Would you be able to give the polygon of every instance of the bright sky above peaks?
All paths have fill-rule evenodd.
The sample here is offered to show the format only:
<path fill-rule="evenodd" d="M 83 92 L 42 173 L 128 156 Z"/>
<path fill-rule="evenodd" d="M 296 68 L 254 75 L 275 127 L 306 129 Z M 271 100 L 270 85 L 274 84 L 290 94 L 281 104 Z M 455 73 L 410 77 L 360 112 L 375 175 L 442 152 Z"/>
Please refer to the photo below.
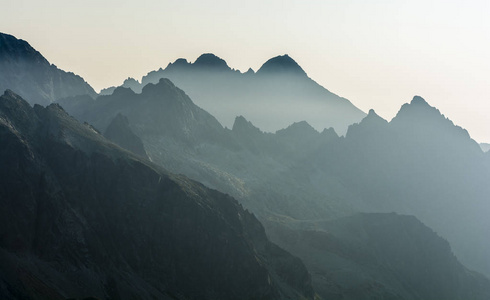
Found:
<path fill-rule="evenodd" d="M 230 67 L 244 71 L 251 67 L 256 70 L 269 58 L 287 53 L 316 81 L 331 91 L 348 99 L 365 111 L 373 107 L 379 115 L 390 120 L 402 104 L 411 100 L 414 95 L 420 95 L 457 124 L 467 129 L 478 142 L 490 142 L 490 7 L 490 1 L 419 0 L 405 1 L 392 0 L 256 1 L 166 1 L 158 0 L 124 1 L 5 0 L 2 4 L 3 15 L 0 19 L 0 31 L 26 40 L 52 63 L 63 69 L 80 75 L 96 89 L 120 84 L 129 76 L 139 79 L 148 72 L 165 66 L 181 56 L 193 62 L 202 53 L 211 52 L 226 60 Z"/>

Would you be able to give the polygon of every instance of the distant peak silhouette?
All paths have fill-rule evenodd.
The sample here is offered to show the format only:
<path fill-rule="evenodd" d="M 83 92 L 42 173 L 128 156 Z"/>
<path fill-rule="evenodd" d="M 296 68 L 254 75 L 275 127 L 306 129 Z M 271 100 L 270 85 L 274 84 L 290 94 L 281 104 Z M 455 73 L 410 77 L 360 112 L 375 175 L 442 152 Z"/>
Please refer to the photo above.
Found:
<path fill-rule="evenodd" d="M 418 96 L 414 96 L 411 102 L 403 104 L 399 111 L 390 123 L 396 124 L 408 122 L 414 124 L 418 124 L 419 126 L 428 127 L 427 122 L 443 124 L 449 128 L 454 127 L 454 124 L 449 120 L 436 108 L 428 104 L 422 97 Z M 432 124 L 430 128 L 434 128 Z"/>
<path fill-rule="evenodd" d="M 167 78 L 161 78 L 158 83 L 154 84 L 150 83 L 144 86 L 142 90 L 142 94 L 147 95 L 160 94 L 165 91 L 175 91 L 176 89 L 175 85 Z"/>
<path fill-rule="evenodd" d="M 230 68 L 224 60 L 211 53 L 207 53 L 203 54 L 199 57 L 197 59 L 193 64 L 194 66 L 199 67 L 203 67 L 212 69 L 217 70 L 231 70 Z"/>
<path fill-rule="evenodd" d="M 134 78 L 130 77 L 128 77 L 125 81 L 124 79 L 123 85 L 128 84 L 140 84 L 140 82 Z"/>
<path fill-rule="evenodd" d="M 382 120 L 383 123 L 386 123 L 387 121 L 377 114 L 374 109 L 370 109 L 367 116 L 360 122 L 367 122 L 365 121 L 369 122 L 371 120 Z"/>
<path fill-rule="evenodd" d="M 172 64 L 177 65 L 185 65 L 189 63 L 185 58 L 179 58 Z"/>
<path fill-rule="evenodd" d="M 117 87 L 116 87 L 112 94 L 112 95 L 119 96 L 125 95 L 128 94 L 135 94 L 135 92 L 130 88 L 125 87 L 121 86 Z"/>
<path fill-rule="evenodd" d="M 399 116 L 400 115 L 406 115 L 417 114 L 421 112 L 426 112 L 430 111 L 435 115 L 441 115 L 439 111 L 434 107 L 430 106 L 427 101 L 423 98 L 419 96 L 414 96 L 411 102 L 403 104 L 396 116 L 395 118 Z"/>
<path fill-rule="evenodd" d="M 236 132 L 261 132 L 261 130 L 255 126 L 249 121 L 246 118 L 241 115 L 236 117 L 233 125 L 232 130 Z"/>
<path fill-rule="evenodd" d="M 288 136 L 293 136 L 300 137 L 310 135 L 316 135 L 320 133 L 312 127 L 308 122 L 304 121 L 299 121 L 301 122 L 296 122 L 287 127 L 287 128 L 276 131 L 276 134 L 283 136 L 287 135 Z"/>
<path fill-rule="evenodd" d="M 250 68 L 243 74 L 255 74 L 254 70 L 251 68 Z"/>
<path fill-rule="evenodd" d="M 257 74 L 284 73 L 302 75 L 306 76 L 305 71 L 298 65 L 296 61 L 289 56 L 290 55 L 285 54 L 285 55 L 275 57 L 270 59 L 262 65 L 262 66 L 257 72 Z"/>
<path fill-rule="evenodd" d="M 27 60 L 31 62 L 49 66 L 50 64 L 46 59 L 27 42 L 21 39 L 17 39 L 15 36 L 3 33 L 0 32 L 0 60 L 9 60 L 16 61 L 20 59 Z"/>
<path fill-rule="evenodd" d="M 410 104 L 417 105 L 424 105 L 429 106 L 429 105 L 424 98 L 423 98 L 419 96 L 414 96 Z"/>

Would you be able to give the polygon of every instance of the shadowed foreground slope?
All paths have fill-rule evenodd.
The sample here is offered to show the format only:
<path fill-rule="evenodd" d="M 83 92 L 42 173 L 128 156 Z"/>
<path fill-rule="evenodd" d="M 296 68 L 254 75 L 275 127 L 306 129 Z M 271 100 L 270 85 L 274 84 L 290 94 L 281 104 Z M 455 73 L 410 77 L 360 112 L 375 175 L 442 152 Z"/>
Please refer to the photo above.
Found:
<path fill-rule="evenodd" d="M 263 228 L 253 215 L 243 209 L 234 199 L 181 176 L 173 175 L 125 151 L 109 142 L 89 126 L 81 124 L 69 116 L 57 105 L 31 107 L 17 95 L 8 90 L 0 99 L 0 166 L 0 271 L 0 299 L 58 299 L 94 296 L 103 299 L 289 299 L 313 298 L 309 275 L 301 262 L 267 240 Z"/>

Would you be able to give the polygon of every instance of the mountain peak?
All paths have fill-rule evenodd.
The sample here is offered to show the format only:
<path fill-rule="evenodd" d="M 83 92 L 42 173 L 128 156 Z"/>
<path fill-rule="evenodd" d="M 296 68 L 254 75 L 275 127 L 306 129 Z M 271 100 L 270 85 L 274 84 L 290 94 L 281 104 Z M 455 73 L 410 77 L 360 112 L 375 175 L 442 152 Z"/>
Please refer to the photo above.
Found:
<path fill-rule="evenodd" d="M 398 122 L 396 121 L 407 119 L 411 119 L 415 120 L 419 118 L 430 118 L 434 119 L 439 118 L 445 118 L 440 112 L 439 110 L 434 107 L 430 106 L 422 97 L 418 96 L 414 96 L 411 102 L 403 104 L 397 114 L 392 121 Z"/>
<path fill-rule="evenodd" d="M 131 88 L 122 86 L 118 86 L 120 87 L 116 87 L 111 95 L 120 96 L 127 94 L 134 94 L 134 92 Z"/>
<path fill-rule="evenodd" d="M 304 121 L 299 121 L 301 122 L 296 122 L 292 124 L 286 128 L 276 131 L 276 134 L 279 136 L 303 137 L 306 136 L 315 136 L 319 134 L 319 132 L 312 127 L 308 122 Z"/>
<path fill-rule="evenodd" d="M 124 79 L 123 85 L 136 84 L 140 84 L 140 82 L 134 78 L 130 77 L 128 77 L 125 81 Z"/>
<path fill-rule="evenodd" d="M 305 71 L 299 66 L 295 60 L 291 58 L 288 54 L 283 55 L 274 57 L 270 59 L 262 65 L 262 67 L 257 71 L 257 75 L 258 74 L 285 73 L 306 76 Z"/>
<path fill-rule="evenodd" d="M 196 61 L 193 64 L 194 66 L 199 67 L 207 68 L 219 71 L 224 71 L 231 70 L 230 68 L 224 60 L 211 53 L 205 53 L 198 57 Z"/>
<path fill-rule="evenodd" d="M 370 109 L 367 116 L 362 119 L 361 122 L 350 125 L 346 134 L 347 139 L 348 138 L 364 136 L 368 134 L 373 134 L 378 135 L 381 129 L 388 125 L 388 121 L 384 119 L 375 112 L 374 109 Z"/>
<path fill-rule="evenodd" d="M 445 136 L 451 139 L 457 138 L 463 140 L 465 144 L 471 138 L 468 132 L 464 129 L 456 125 L 436 108 L 430 105 L 421 97 L 415 96 L 411 102 L 403 105 L 390 123 L 391 124 L 400 128 L 404 128 L 411 131 L 418 130 L 422 133 L 421 136 L 426 135 L 430 132 L 433 135 Z M 478 146 L 476 142 L 472 141 L 473 147 L 474 145 Z"/>
<path fill-rule="evenodd" d="M 174 89 L 176 88 L 174 84 L 167 78 L 160 78 L 157 84 L 150 83 L 144 86 L 142 90 L 142 94 L 157 92 L 157 93 L 162 91 L 163 90 Z"/>
<path fill-rule="evenodd" d="M 190 66 L 191 65 L 186 59 L 182 58 L 179 58 L 172 63 L 169 63 L 165 69 L 165 71 L 181 70 L 186 68 Z M 162 72 L 164 71 L 161 67 L 158 71 L 158 72 Z"/>
<path fill-rule="evenodd" d="M 87 83 L 81 77 L 70 72 L 66 72 L 49 63 L 46 59 L 27 42 L 8 34 L 0 33 L 0 91 L 7 89 L 11 89 L 17 93 L 27 101 L 32 104 L 40 104 L 47 105 L 60 99 L 72 96 L 87 94 L 95 98 L 96 94 L 92 87 Z"/>
<path fill-rule="evenodd" d="M 4 91 L 3 97 L 14 98 L 22 98 L 11 90 L 9 89 L 8 89 Z"/>
<path fill-rule="evenodd" d="M 234 132 L 241 133 L 248 132 L 261 133 L 261 130 L 255 126 L 249 121 L 245 119 L 246 118 L 240 115 L 236 117 L 233 125 L 232 130 Z"/>
<path fill-rule="evenodd" d="M 323 137 L 332 138 L 339 138 L 339 135 L 338 135 L 333 127 L 328 127 L 330 128 L 324 128 L 324 129 L 321 133 L 321 134 Z"/>
<path fill-rule="evenodd" d="M 50 66 L 49 62 L 37 51 L 27 42 L 21 39 L 18 39 L 14 36 L 4 33 L 0 33 L 0 61 L 7 61 L 11 60 L 15 61 L 23 59 L 39 64 Z"/>
<path fill-rule="evenodd" d="M 361 119 L 361 123 L 364 122 L 364 123 L 369 122 L 372 120 L 377 120 L 376 122 L 388 123 L 387 122 L 387 121 L 377 114 L 374 109 L 370 109 L 366 117 L 362 120 Z"/>
<path fill-rule="evenodd" d="M 183 58 L 179 58 L 172 64 L 175 65 L 186 65 L 190 63 L 186 60 L 188 59 Z"/>
<path fill-rule="evenodd" d="M 410 104 L 415 105 L 424 105 L 429 106 L 429 105 L 424 98 L 421 97 L 416 95 L 417 96 L 414 96 L 411 102 L 410 103 Z"/>

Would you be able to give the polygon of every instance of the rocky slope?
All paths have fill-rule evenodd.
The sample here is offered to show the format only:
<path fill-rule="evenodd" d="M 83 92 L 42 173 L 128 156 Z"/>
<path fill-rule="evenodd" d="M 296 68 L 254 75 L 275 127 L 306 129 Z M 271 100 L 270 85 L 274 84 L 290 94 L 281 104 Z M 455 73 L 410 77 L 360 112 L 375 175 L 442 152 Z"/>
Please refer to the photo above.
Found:
<path fill-rule="evenodd" d="M 144 158 L 148 158 L 147 154 L 142 141 L 130 128 L 128 118 L 120 114 L 118 114 L 112 121 L 109 125 L 105 131 L 104 136 L 108 139 L 121 147 L 134 153 Z"/>
<path fill-rule="evenodd" d="M 97 96 L 92 87 L 79 76 L 59 69 L 55 65 L 51 64 L 37 51 L 29 45 L 26 41 L 20 40 L 8 34 L 0 33 L 0 91 L 11 89 L 26 99 L 32 104 L 36 103 L 44 105 L 51 103 L 61 98 L 86 94 L 92 97 Z"/>
<path fill-rule="evenodd" d="M 112 144 L 90 126 L 81 124 L 71 117 L 58 105 L 54 104 L 45 108 L 37 105 L 33 108 L 16 94 L 8 91 L 0 98 L 0 139 L 5 146 L 0 148 L 0 223 L 0 298 L 5 299 L 58 299 L 92 297 L 104 299 L 309 299 L 313 297 L 309 275 L 301 262 L 268 240 L 260 223 L 231 197 L 205 187 L 182 176 L 176 176 Z"/>

